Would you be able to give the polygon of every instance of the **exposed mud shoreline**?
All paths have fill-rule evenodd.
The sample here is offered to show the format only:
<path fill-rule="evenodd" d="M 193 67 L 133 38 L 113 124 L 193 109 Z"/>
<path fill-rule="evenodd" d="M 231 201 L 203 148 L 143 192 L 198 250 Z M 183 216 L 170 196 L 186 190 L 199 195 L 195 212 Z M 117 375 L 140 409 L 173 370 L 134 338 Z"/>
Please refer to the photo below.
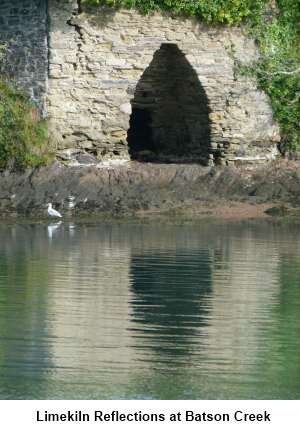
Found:
<path fill-rule="evenodd" d="M 105 216 L 126 217 L 130 216 L 149 217 L 160 215 L 189 217 L 246 218 L 268 217 L 266 213 L 277 215 L 300 215 L 300 162 L 281 161 L 257 167 L 238 167 L 209 168 L 196 165 L 158 164 L 131 162 L 117 166 L 87 166 L 67 167 L 62 164 L 55 162 L 48 166 L 37 169 L 29 169 L 22 173 L 6 171 L 0 174 L 0 218 L 18 217 L 46 217 L 46 203 L 50 202 L 67 217 L 96 215 Z"/>

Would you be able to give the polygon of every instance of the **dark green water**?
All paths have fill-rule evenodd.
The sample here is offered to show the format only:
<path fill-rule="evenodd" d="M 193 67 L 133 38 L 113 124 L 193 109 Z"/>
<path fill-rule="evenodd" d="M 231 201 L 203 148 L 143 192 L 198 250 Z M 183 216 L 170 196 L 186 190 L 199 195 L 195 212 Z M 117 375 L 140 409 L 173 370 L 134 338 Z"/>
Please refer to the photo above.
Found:
<path fill-rule="evenodd" d="M 242 399 L 300 399 L 300 226 L 295 224 L 278 224 L 261 221 L 240 223 L 150 224 L 83 224 L 0 224 L 0 398 L 128 399 L 221 399 L 225 398 Z"/>

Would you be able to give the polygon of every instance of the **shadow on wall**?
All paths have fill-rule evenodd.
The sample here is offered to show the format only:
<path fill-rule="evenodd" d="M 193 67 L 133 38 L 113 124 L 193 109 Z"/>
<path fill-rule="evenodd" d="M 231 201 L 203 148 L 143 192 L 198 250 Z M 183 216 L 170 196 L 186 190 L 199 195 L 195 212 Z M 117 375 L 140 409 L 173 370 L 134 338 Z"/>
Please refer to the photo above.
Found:
<path fill-rule="evenodd" d="M 203 164 L 208 164 L 211 147 L 211 137 L 209 116 L 210 110 L 207 96 L 195 71 L 177 45 L 167 43 L 161 45 L 160 49 L 156 51 L 152 61 L 141 77 L 136 88 L 132 103 L 132 112 L 128 134 L 128 142 L 131 158 L 141 161 L 162 162 L 178 162 L 182 163 L 197 162 Z"/>
<path fill-rule="evenodd" d="M 114 15 L 118 12 L 119 8 L 115 6 L 109 6 L 96 4 L 87 4 L 83 3 L 79 0 L 78 1 L 78 14 L 84 13 L 89 16 L 89 22 L 101 29 L 105 28 L 113 21 Z"/>

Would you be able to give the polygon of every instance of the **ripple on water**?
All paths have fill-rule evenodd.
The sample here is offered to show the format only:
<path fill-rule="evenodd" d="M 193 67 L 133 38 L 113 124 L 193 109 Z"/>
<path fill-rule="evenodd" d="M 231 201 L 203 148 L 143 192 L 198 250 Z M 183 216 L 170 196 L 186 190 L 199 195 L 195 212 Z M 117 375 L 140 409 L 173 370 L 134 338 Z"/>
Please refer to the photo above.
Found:
<path fill-rule="evenodd" d="M 174 225 L 124 223 L 39 225 L 0 225 L 0 398 L 264 398 L 300 398 L 300 260 L 300 232 L 296 225 L 259 222 Z"/>

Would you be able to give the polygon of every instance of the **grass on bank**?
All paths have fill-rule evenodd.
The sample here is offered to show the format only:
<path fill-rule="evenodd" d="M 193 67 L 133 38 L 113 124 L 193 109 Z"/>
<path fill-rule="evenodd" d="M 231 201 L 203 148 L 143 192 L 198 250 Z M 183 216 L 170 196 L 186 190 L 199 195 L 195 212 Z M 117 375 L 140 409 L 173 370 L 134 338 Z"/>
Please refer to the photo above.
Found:
<path fill-rule="evenodd" d="M 257 41 L 261 55 L 259 61 L 246 68 L 241 68 L 241 72 L 250 74 L 256 77 L 259 87 L 269 95 L 274 113 L 274 117 L 278 122 L 281 128 L 282 140 L 281 147 L 282 151 L 295 150 L 300 149 L 300 0 L 81 0 L 82 7 L 107 5 L 113 7 L 137 8 L 143 13 L 148 13 L 154 11 L 164 11 L 178 15 L 192 16 L 212 25 L 226 24 L 231 25 L 245 24 L 249 32 Z"/>

